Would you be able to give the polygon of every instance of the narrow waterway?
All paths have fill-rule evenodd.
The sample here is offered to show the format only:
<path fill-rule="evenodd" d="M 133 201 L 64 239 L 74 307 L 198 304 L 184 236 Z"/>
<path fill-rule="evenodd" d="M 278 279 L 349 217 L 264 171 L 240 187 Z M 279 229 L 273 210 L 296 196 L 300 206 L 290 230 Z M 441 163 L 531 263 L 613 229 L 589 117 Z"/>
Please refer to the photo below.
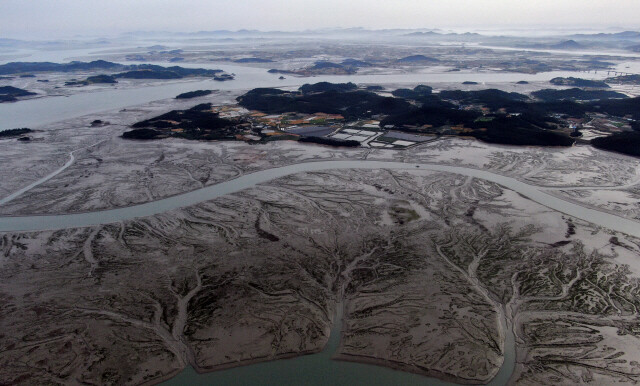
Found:
<path fill-rule="evenodd" d="M 74 153 L 97 145 L 106 140 L 102 140 L 96 143 L 70 152 L 69 155 L 69 160 L 61 167 L 52 172 L 36 181 L 20 189 L 5 197 L 0 199 L 0 205 L 6 204 L 30 190 L 44 183 L 59 174 L 65 170 L 74 163 L 75 159 Z"/>
<path fill-rule="evenodd" d="M 325 170 L 354 169 L 365 169 L 424 170 L 446 172 L 484 179 L 515 191 L 532 200 L 550 208 L 572 216 L 607 228 L 640 238 L 640 223 L 612 214 L 585 207 L 548 194 L 542 188 L 522 182 L 514 178 L 504 176 L 487 171 L 470 168 L 426 163 L 422 164 L 383 161 L 343 160 L 345 161 L 324 161 L 300 163 L 260 171 L 244 175 L 238 178 L 163 199 L 138 205 L 107 210 L 73 214 L 19 216 L 0 217 L 0 231 L 35 231 L 76 227 L 84 227 L 130 220 L 140 217 L 145 217 L 188 206 L 240 191 L 274 179 L 298 173 Z"/>

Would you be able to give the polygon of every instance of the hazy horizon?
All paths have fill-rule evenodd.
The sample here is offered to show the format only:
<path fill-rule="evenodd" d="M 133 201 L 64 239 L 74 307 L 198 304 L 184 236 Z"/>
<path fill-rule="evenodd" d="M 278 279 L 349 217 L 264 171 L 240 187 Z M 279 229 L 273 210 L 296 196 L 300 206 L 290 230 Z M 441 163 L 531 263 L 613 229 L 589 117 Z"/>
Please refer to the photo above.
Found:
<path fill-rule="evenodd" d="M 75 35 L 114 36 L 124 33 L 138 31 L 190 32 L 220 30 L 296 31 L 341 28 L 390 29 L 439 29 L 457 31 L 525 30 L 534 29 L 538 35 L 548 31 L 577 30 L 616 31 L 640 28 L 637 16 L 640 12 L 640 3 L 635 0 L 620 0 L 613 4 L 600 0 L 566 0 L 562 2 L 547 0 L 533 2 L 497 0 L 461 0 L 439 1 L 399 0 L 392 2 L 357 0 L 346 2 L 335 0 L 318 0 L 296 1 L 291 0 L 243 1 L 219 0 L 214 2 L 201 0 L 188 0 L 177 3 L 151 0 L 126 1 L 114 0 L 107 3 L 93 1 L 63 0 L 52 2 L 44 0 L 21 1 L 15 0 L 4 0 L 0 17 L 0 37 L 34 39 L 68 38 Z M 581 17 L 575 17 L 577 9 Z"/>

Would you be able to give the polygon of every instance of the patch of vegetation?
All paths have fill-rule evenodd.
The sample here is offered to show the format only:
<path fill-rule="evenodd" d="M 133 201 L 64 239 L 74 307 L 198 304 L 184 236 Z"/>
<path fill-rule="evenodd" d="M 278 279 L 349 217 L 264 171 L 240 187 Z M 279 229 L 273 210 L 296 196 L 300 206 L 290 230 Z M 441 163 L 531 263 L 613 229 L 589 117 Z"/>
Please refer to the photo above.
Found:
<path fill-rule="evenodd" d="M 381 123 L 381 126 L 392 125 L 400 129 L 404 126 L 418 126 L 429 125 L 435 127 L 463 124 L 475 121 L 482 114 L 474 111 L 459 110 L 452 105 L 450 106 L 445 105 L 439 106 L 427 105 L 419 108 L 409 109 L 399 114 L 392 115 L 384 119 Z"/>
<path fill-rule="evenodd" d="M 636 120 L 640 120 L 640 97 L 636 97 L 634 98 L 606 100 L 601 100 L 597 102 L 593 102 L 587 105 L 589 111 L 599 112 L 620 117 L 630 116 Z"/>
<path fill-rule="evenodd" d="M 11 102 L 19 100 L 16 98 L 27 96 L 36 95 L 36 93 L 30 92 L 26 90 L 18 88 L 11 86 L 2 86 L 0 89 L 0 102 Z"/>
<path fill-rule="evenodd" d="M 130 77 L 141 76 L 145 79 L 157 73 L 161 80 L 165 76 L 174 76 L 167 73 L 176 74 L 179 78 L 186 77 L 212 77 L 224 71 L 217 69 L 187 68 L 176 66 L 166 67 L 148 64 L 140 64 L 142 65 L 126 66 L 129 67 L 133 67 L 132 71 L 120 74 L 116 74 L 115 77 Z M 143 75 L 140 71 L 148 71 L 149 73 Z"/>
<path fill-rule="evenodd" d="M 9 129 L 0 131 L 0 137 L 8 137 L 19 136 L 28 133 L 32 132 L 34 130 L 27 128 L 17 128 L 13 129 Z"/>
<path fill-rule="evenodd" d="M 0 74 L 18 74 L 28 72 L 65 72 L 82 71 L 111 69 L 115 70 L 123 67 L 121 64 L 101 60 L 97 60 L 90 62 L 84 62 L 74 61 L 66 64 L 47 62 L 11 62 L 0 66 Z"/>
<path fill-rule="evenodd" d="M 175 98 L 178 99 L 188 99 L 197 97 L 204 96 L 211 94 L 213 92 L 210 90 L 195 90 L 197 91 L 192 91 L 183 93 L 176 96 Z"/>
<path fill-rule="evenodd" d="M 312 93 L 288 92 L 276 89 L 255 89 L 237 98 L 240 105 L 251 110 L 256 110 L 272 114 L 278 114 L 288 112 L 296 112 L 310 114 L 321 112 L 332 114 L 341 114 L 347 119 L 353 119 L 369 117 L 378 114 L 397 114 L 410 109 L 410 105 L 406 100 L 390 97 L 383 97 L 371 92 L 361 90 L 345 91 L 339 91 L 329 84 L 316 84 L 300 88 Z M 339 87 L 350 90 L 354 87 L 347 84 Z M 328 91 L 314 92 L 310 91 L 329 88 Z"/>
<path fill-rule="evenodd" d="M 70 86 L 74 86 L 79 85 L 81 86 L 93 84 L 114 84 L 118 81 L 112 76 L 103 74 L 101 75 L 91 76 L 87 77 L 85 81 L 73 81 L 65 82 L 65 85 Z"/>
<path fill-rule="evenodd" d="M 141 70 L 135 70 L 119 73 L 114 76 L 119 78 L 138 79 L 179 79 L 183 77 L 176 72 L 165 70 L 157 70 L 143 69 Z"/>
<path fill-rule="evenodd" d="M 319 61 L 314 63 L 315 64 L 309 68 L 313 70 L 324 69 L 344 69 L 343 65 L 327 61 Z"/>
<path fill-rule="evenodd" d="M 223 74 L 219 75 L 214 75 L 213 79 L 216 81 L 225 81 L 234 80 L 234 76 L 229 74 Z"/>
<path fill-rule="evenodd" d="M 572 88 L 570 89 L 561 90 L 551 89 L 545 89 L 533 92 L 531 95 L 541 100 L 546 101 L 575 100 L 596 100 L 617 98 L 622 99 L 629 98 L 624 94 L 613 91 L 603 90 L 586 90 L 578 88 Z"/>
<path fill-rule="evenodd" d="M 462 134 L 474 137 L 488 143 L 534 146 L 572 146 L 575 141 L 571 138 L 563 134 L 552 131 L 547 123 L 533 122 L 529 121 L 526 116 L 512 117 L 504 116 L 496 116 L 491 122 L 475 122 L 471 126 L 475 129 L 471 132 Z"/>
<path fill-rule="evenodd" d="M 629 116 L 640 120 L 640 98 L 612 99 L 606 97 L 619 96 L 612 91 L 602 90 L 579 91 L 582 93 L 603 93 L 605 99 L 587 103 L 580 103 L 570 100 L 552 98 L 548 101 L 536 101 L 523 94 L 492 89 L 473 91 L 443 91 L 435 95 L 429 86 L 419 86 L 413 89 L 400 89 L 393 92 L 394 98 L 385 98 L 371 92 L 357 89 L 355 85 L 333 85 L 327 82 L 302 87 L 298 93 L 266 88 L 255 89 L 238 98 L 239 104 L 246 108 L 272 114 L 295 112 L 310 114 L 318 112 L 343 115 L 347 121 L 373 117 L 381 120 L 381 126 L 389 125 L 400 131 L 470 136 L 486 142 L 515 145 L 556 146 L 571 146 L 575 140 L 576 132 L 572 136 L 567 132 L 557 130 L 567 126 L 565 119 L 570 117 L 583 118 L 594 112 L 618 116 Z M 555 90 L 566 94 L 569 90 Z M 633 128 L 639 124 L 632 123 Z"/>
<path fill-rule="evenodd" d="M 123 71 L 113 77 L 143 79 L 174 79 L 193 76 L 208 76 L 212 77 L 224 71 L 221 70 L 214 70 L 198 68 L 185 68 L 177 66 L 165 67 L 157 65 L 148 64 L 132 65 L 126 65 L 100 60 L 89 62 L 83 62 L 75 61 L 68 63 L 36 62 L 12 62 L 0 66 L 0 75 L 17 74 L 28 72 L 66 72 L 100 70 Z"/>
<path fill-rule="evenodd" d="M 393 96 L 401 98 L 408 99 L 418 100 L 423 97 L 431 95 L 433 90 L 432 87 L 424 85 L 419 85 L 412 89 L 406 89 L 406 88 L 394 90 L 392 93 Z"/>
<path fill-rule="evenodd" d="M 436 58 L 424 56 L 425 55 L 412 55 L 397 60 L 398 63 L 423 63 L 427 62 L 432 63 L 439 62 L 440 60 Z"/>
<path fill-rule="evenodd" d="M 169 137 L 176 137 L 190 139 L 217 140 L 236 140 L 236 135 L 245 130 L 237 127 L 245 122 L 220 118 L 219 114 L 211 111 L 211 103 L 203 103 L 186 110 L 174 110 L 156 117 L 135 123 L 131 128 L 138 129 L 149 129 L 153 131 L 141 131 L 133 130 L 123 134 L 123 138 L 152 139 L 160 136 Z"/>
<path fill-rule="evenodd" d="M 614 77 L 610 77 L 604 80 L 606 81 L 604 82 L 621 84 L 634 85 L 640 85 L 640 75 L 636 74 L 632 74 L 634 75 L 625 75 Z"/>
<path fill-rule="evenodd" d="M 557 77 L 550 80 L 550 83 L 555 85 L 562 86 L 586 87 L 595 88 L 611 88 L 605 81 L 589 80 L 580 78 L 570 77 Z"/>
<path fill-rule="evenodd" d="M 299 88 L 299 91 L 305 94 L 322 92 L 333 91 L 345 92 L 346 91 L 352 91 L 358 89 L 357 85 L 351 82 L 347 83 L 338 83 L 320 82 L 313 84 L 305 84 Z"/>
<path fill-rule="evenodd" d="M 370 63 L 365 61 L 349 58 L 342 61 L 341 63 L 343 66 L 352 67 L 369 67 L 374 65 Z"/>
<path fill-rule="evenodd" d="M 235 60 L 234 61 L 234 62 L 239 63 L 265 63 L 274 62 L 272 61 L 274 60 L 261 58 L 250 57 L 248 58 L 243 58 Z"/>
<path fill-rule="evenodd" d="M 139 128 L 123 133 L 122 137 L 126 139 L 134 139 L 147 140 L 154 139 L 161 135 L 161 132 L 153 129 L 145 128 Z"/>
<path fill-rule="evenodd" d="M 339 147 L 360 147 L 360 142 L 352 140 L 344 140 L 331 138 L 321 137 L 314 137 L 310 136 L 308 137 L 302 137 L 297 141 L 304 143 L 313 143 L 332 146 Z"/>
<path fill-rule="evenodd" d="M 636 131 L 630 132 L 622 132 L 606 137 L 592 138 L 591 143 L 594 147 L 605 150 L 613 151 L 633 156 L 640 157 L 640 132 Z"/>
<path fill-rule="evenodd" d="M 523 94 L 512 92 L 507 92 L 496 89 L 487 89 L 483 90 L 472 91 L 450 90 L 443 90 L 438 94 L 441 99 L 452 100 L 468 104 L 481 104 L 493 108 L 499 108 L 511 102 L 524 102 L 530 99 L 529 97 Z"/>

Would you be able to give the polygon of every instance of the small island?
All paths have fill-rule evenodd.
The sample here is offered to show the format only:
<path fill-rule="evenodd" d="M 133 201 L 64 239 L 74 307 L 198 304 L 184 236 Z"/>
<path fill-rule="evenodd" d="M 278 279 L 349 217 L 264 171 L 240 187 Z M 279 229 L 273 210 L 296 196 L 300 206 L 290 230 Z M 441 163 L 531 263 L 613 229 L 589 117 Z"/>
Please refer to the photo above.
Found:
<path fill-rule="evenodd" d="M 29 96 L 37 95 L 36 93 L 30 92 L 26 90 L 11 86 L 2 86 L 0 89 L 0 103 L 5 102 L 14 102 L 19 100 L 18 98 Z"/>
<path fill-rule="evenodd" d="M 175 99 L 188 99 L 209 95 L 214 91 L 210 90 L 196 90 L 194 91 L 193 91 L 182 93 L 176 96 Z"/>

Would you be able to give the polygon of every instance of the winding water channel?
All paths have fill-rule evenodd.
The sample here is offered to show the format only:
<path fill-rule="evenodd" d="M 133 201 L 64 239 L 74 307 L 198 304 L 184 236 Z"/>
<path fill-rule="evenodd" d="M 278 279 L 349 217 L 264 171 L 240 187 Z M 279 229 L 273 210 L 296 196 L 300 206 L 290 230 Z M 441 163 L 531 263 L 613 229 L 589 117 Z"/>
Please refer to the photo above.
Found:
<path fill-rule="evenodd" d="M 629 219 L 585 207 L 548 194 L 542 188 L 522 182 L 514 178 L 504 176 L 487 171 L 450 165 L 409 163 L 386 161 L 339 160 L 300 163 L 259 171 L 244 175 L 238 178 L 152 202 L 132 206 L 100 211 L 71 214 L 20 216 L 12 217 L 0 217 L 0 231 L 36 231 L 77 227 L 84 227 L 130 220 L 135 218 L 150 216 L 171 210 L 192 205 L 246 189 L 274 179 L 298 173 L 325 170 L 352 169 L 390 169 L 399 170 L 404 169 L 449 172 L 491 181 L 521 194 L 532 200 L 550 208 L 589 222 L 640 238 L 640 223 Z"/>

